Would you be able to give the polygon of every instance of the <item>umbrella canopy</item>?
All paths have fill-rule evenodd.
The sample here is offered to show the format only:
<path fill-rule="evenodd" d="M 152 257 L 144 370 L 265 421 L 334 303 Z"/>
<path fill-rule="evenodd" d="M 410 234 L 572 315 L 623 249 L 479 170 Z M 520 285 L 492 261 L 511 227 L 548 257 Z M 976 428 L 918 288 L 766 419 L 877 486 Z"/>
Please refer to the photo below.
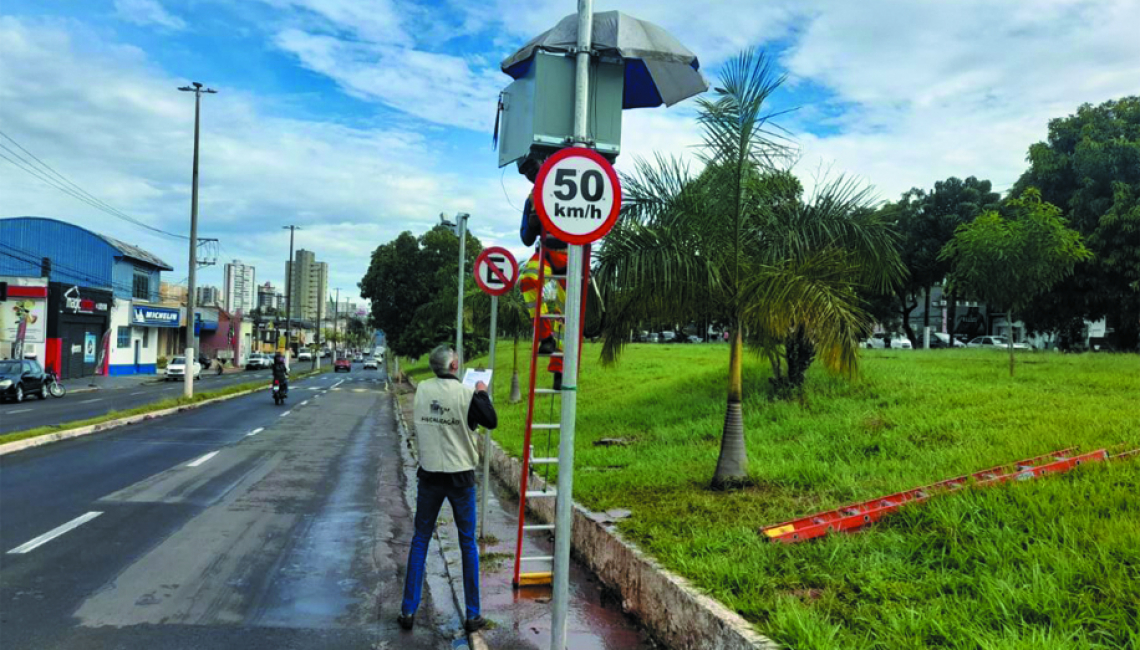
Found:
<path fill-rule="evenodd" d="M 625 67 L 623 108 L 655 107 L 663 104 L 670 106 L 709 89 L 708 83 L 700 71 L 697 57 L 666 31 L 653 24 L 616 11 L 595 13 L 593 21 L 593 49 L 601 55 L 622 57 Z M 571 15 L 564 18 L 553 28 L 540 35 L 502 62 L 501 70 L 517 80 L 526 74 L 537 50 L 549 52 L 570 52 L 577 47 L 577 15 Z"/>

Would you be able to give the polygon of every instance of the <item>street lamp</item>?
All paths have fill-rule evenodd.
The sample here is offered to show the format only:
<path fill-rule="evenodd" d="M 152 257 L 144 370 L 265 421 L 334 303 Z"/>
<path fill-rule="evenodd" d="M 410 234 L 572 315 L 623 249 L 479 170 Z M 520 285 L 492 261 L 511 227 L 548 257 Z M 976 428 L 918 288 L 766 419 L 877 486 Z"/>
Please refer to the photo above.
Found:
<path fill-rule="evenodd" d="M 465 239 L 467 224 L 470 214 L 461 212 L 456 215 L 457 225 L 449 220 L 445 213 L 440 213 L 440 224 L 451 229 L 457 234 L 459 241 L 458 278 L 458 298 L 456 344 L 456 350 L 459 366 L 460 377 L 462 377 L 464 363 L 463 340 L 463 318 L 465 263 Z"/>

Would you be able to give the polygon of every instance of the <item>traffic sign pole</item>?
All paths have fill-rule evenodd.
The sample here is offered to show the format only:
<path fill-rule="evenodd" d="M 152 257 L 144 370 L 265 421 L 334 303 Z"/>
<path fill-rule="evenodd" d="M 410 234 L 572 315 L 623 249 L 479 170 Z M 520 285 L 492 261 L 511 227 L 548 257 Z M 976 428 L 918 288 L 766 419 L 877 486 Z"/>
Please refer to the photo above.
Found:
<path fill-rule="evenodd" d="M 491 445 L 490 429 L 484 428 L 483 451 L 483 472 L 481 501 L 479 511 L 479 520 L 478 535 L 480 539 L 484 539 L 484 526 L 486 513 L 488 505 L 488 498 L 491 487 L 490 478 L 490 464 L 489 460 Z M 489 367 L 492 371 L 492 381 L 488 388 L 488 393 L 493 403 L 493 385 L 495 365 L 497 327 L 498 295 L 491 295 Z"/>

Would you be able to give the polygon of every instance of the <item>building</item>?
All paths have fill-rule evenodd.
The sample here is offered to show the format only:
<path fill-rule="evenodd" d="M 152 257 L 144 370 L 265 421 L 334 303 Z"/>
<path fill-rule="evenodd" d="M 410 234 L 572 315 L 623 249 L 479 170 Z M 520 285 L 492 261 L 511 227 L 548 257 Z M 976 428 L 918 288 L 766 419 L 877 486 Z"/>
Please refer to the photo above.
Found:
<path fill-rule="evenodd" d="M 205 306 L 220 306 L 224 303 L 222 292 L 215 286 L 206 285 L 204 286 L 196 287 L 195 296 L 195 304 Z"/>
<path fill-rule="evenodd" d="M 180 310 L 160 305 L 161 272 L 173 270 L 168 264 L 141 248 L 56 219 L 37 217 L 0 218 L 0 277 L 41 279 L 35 286 L 46 286 L 46 296 L 32 287 L 19 288 L 20 293 L 37 293 L 17 305 L 20 313 L 38 322 L 38 309 L 46 320 L 42 347 L 25 336 L 24 356 L 34 355 L 46 367 L 56 370 L 61 378 L 69 379 L 98 374 L 156 373 L 160 331 L 179 328 L 182 316 Z M 8 294 L 14 284 L 9 281 Z"/>
<path fill-rule="evenodd" d="M 224 270 L 225 285 L 224 304 L 226 311 L 233 313 L 240 312 L 249 313 L 256 307 L 257 291 L 255 279 L 255 270 L 253 266 L 242 264 L 239 259 L 225 265 Z"/>
<path fill-rule="evenodd" d="M 188 286 L 164 282 L 160 283 L 160 299 L 163 303 L 167 303 L 183 305 L 187 302 L 188 290 Z"/>
<path fill-rule="evenodd" d="M 276 287 L 269 282 L 267 282 L 257 288 L 257 309 L 264 312 L 273 312 L 283 310 L 284 304 L 284 299 L 283 294 L 276 289 Z"/>
<path fill-rule="evenodd" d="M 327 263 L 316 261 L 315 256 L 311 251 L 300 249 L 295 252 L 295 262 L 286 262 L 286 300 L 291 303 L 285 306 L 287 313 L 291 310 L 292 318 L 297 319 L 317 320 L 322 305 L 327 299 L 328 268 Z"/>

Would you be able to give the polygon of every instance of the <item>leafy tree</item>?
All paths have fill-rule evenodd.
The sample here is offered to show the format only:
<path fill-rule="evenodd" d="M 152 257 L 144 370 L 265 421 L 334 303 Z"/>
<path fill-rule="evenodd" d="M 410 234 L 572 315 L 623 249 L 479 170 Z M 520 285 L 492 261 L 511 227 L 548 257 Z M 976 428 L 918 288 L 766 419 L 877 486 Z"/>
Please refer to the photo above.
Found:
<path fill-rule="evenodd" d="M 1131 96 L 1094 106 L 1083 104 L 1075 114 L 1049 121 L 1047 141 L 1031 145 L 1028 155 L 1030 165 L 1011 191 L 1018 196 L 1031 186 L 1039 189 L 1043 200 L 1062 208 L 1073 228 L 1083 236 L 1094 256 L 1092 263 L 1081 266 L 1076 273 L 1057 284 L 1050 293 L 1021 315 L 1029 329 L 1063 332 L 1076 321 L 1100 319 L 1107 316 L 1122 348 L 1135 348 L 1140 340 L 1140 96 Z"/>
<path fill-rule="evenodd" d="M 789 175 L 775 171 L 775 163 L 788 153 L 782 136 L 773 130 L 766 101 L 782 82 L 765 56 L 748 50 L 724 66 L 715 98 L 699 100 L 705 170 L 695 179 L 682 162 L 658 156 L 655 163 L 638 160 L 635 173 L 623 179 L 623 218 L 608 236 L 597 256 L 596 277 L 604 289 L 605 303 L 603 362 L 615 363 L 627 341 L 629 332 L 643 322 L 684 322 L 711 314 L 720 316 L 731 328 L 726 415 L 713 488 L 728 487 L 749 480 L 742 413 L 742 360 L 744 327 L 765 331 L 768 340 L 781 340 L 802 329 L 830 369 L 854 372 L 858 331 L 864 319 L 855 290 L 850 265 L 864 262 L 864 252 L 845 250 L 836 240 L 859 236 L 859 226 L 847 219 L 858 211 L 865 197 L 842 182 L 825 187 L 805 208 Z"/>
<path fill-rule="evenodd" d="M 900 248 L 903 263 L 908 271 L 907 279 L 896 290 L 897 307 L 903 330 L 912 343 L 917 345 L 918 339 L 910 324 L 910 314 L 918 305 L 919 295 L 928 295 L 932 287 L 945 279 L 950 270 L 950 263 L 939 258 L 941 250 L 952 239 L 957 228 L 972 221 L 983 212 L 997 209 L 1000 203 L 1000 194 L 993 192 L 991 182 L 971 176 L 963 180 L 953 177 L 937 182 L 931 191 L 914 188 L 903 194 L 898 202 L 885 204 L 880 210 L 884 219 L 893 222 L 901 237 Z M 956 323 L 957 295 L 948 295 L 950 323 Z"/>
<path fill-rule="evenodd" d="M 994 211 L 983 214 L 971 223 L 959 227 L 952 241 L 946 245 L 940 256 L 953 264 L 948 283 L 958 290 L 967 292 L 990 304 L 1007 307 L 1011 323 L 1015 313 L 1020 313 L 1039 295 L 1073 272 L 1076 263 L 1092 258 L 1077 231 L 1068 228 L 1059 208 L 1043 201 L 1039 192 L 1031 188 L 1019 198 L 1007 201 L 1008 218 Z M 1010 376 L 1014 375 L 1013 339 L 1009 336 Z"/>

